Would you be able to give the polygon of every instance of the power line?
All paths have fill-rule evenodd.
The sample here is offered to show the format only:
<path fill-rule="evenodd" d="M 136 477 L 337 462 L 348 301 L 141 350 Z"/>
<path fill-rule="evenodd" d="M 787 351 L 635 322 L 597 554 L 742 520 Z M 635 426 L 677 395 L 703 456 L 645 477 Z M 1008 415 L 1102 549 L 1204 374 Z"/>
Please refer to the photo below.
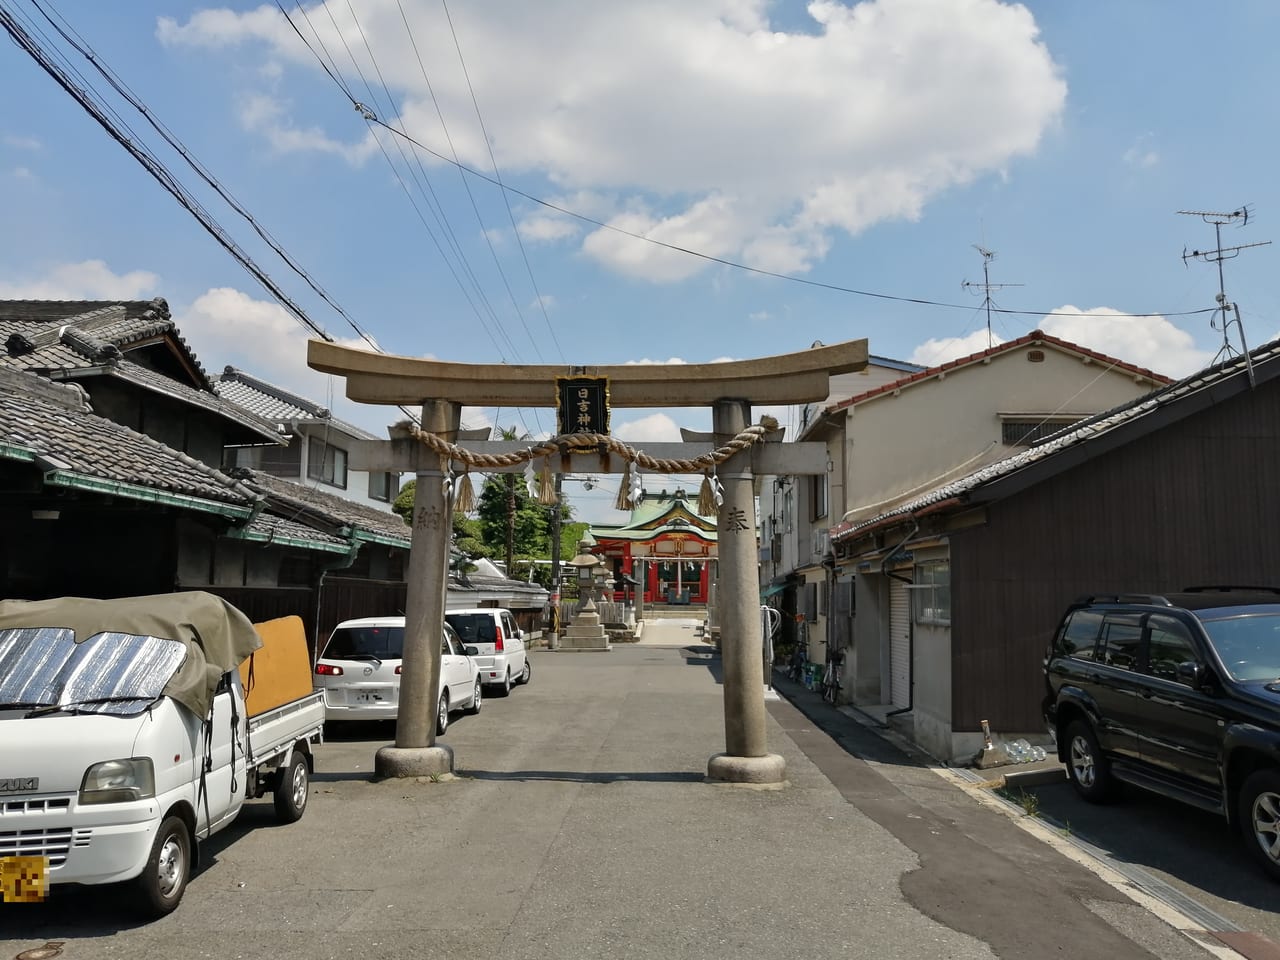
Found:
<path fill-rule="evenodd" d="M 38 0 L 31 0 L 33 5 L 67 43 L 85 58 L 119 95 L 144 117 L 148 123 L 225 202 L 249 224 L 264 242 L 326 303 L 336 311 L 361 338 L 377 351 L 382 352 L 374 338 L 357 323 L 257 220 L 217 179 L 155 115 L 83 39 L 59 12 L 58 16 L 75 35 L 74 39 L 50 17 Z"/>
<path fill-rule="evenodd" d="M 276 284 L 230 236 L 226 231 L 149 150 L 121 132 L 107 115 L 109 108 L 95 102 L 89 92 L 75 84 L 67 74 L 15 19 L 7 9 L 0 7 L 0 23 L 16 43 L 115 140 L 167 191 L 194 216 L 204 229 L 252 275 L 292 315 L 320 338 L 332 342 L 334 338 L 320 326 Z"/>
<path fill-rule="evenodd" d="M 501 174 L 470 77 L 448 6 L 447 0 L 441 1 L 471 98 L 497 182 L 502 185 Z M 506 188 L 499 191 L 504 202 L 516 241 L 519 247 L 535 296 L 535 300 L 542 314 L 547 328 L 558 351 L 563 359 L 563 352 L 546 310 L 544 302 L 533 274 L 532 268 L 511 208 Z M 450 139 L 450 146 L 456 159 L 456 152 Z M 465 174 L 462 174 L 463 183 L 466 183 Z M 468 193 L 470 196 L 470 189 L 468 184 Z"/>

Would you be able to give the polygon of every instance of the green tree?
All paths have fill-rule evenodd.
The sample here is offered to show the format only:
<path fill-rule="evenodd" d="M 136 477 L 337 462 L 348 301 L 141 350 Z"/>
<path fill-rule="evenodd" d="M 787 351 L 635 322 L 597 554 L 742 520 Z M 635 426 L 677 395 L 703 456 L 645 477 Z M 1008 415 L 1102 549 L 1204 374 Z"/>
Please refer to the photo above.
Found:
<path fill-rule="evenodd" d="M 504 553 L 507 575 L 513 576 L 515 553 L 515 538 L 517 499 L 516 495 L 517 475 L 513 473 L 502 474 L 506 495 L 506 514 L 504 534 Z M 527 433 L 522 437 L 515 426 L 499 429 L 499 438 L 504 441 L 514 441 L 528 438 Z"/>
<path fill-rule="evenodd" d="M 486 479 L 478 498 L 477 517 L 482 541 L 497 554 L 505 554 L 510 542 L 511 560 L 507 569 L 510 576 L 514 570 L 514 561 L 519 558 L 546 558 L 549 554 L 548 528 L 550 519 L 546 509 L 530 497 L 523 482 L 512 486 L 506 483 L 506 475 Z M 509 506 L 514 501 L 514 510 Z"/>

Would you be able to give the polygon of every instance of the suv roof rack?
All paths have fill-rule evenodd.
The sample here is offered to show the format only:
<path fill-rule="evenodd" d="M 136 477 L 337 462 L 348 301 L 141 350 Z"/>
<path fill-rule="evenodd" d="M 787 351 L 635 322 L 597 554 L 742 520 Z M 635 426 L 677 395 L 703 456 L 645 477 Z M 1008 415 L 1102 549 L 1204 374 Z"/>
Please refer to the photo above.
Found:
<path fill-rule="evenodd" d="M 1100 603 L 1117 603 L 1146 604 L 1166 606 L 1175 606 L 1172 602 L 1162 595 L 1139 593 L 1126 593 L 1122 594 L 1093 594 L 1080 596 L 1076 602 L 1080 605 L 1090 605 Z"/>
<path fill-rule="evenodd" d="M 1272 586 L 1242 585 L 1197 585 L 1183 588 L 1183 593 L 1232 592 L 1257 593 L 1265 593 L 1280 594 L 1280 588 Z"/>

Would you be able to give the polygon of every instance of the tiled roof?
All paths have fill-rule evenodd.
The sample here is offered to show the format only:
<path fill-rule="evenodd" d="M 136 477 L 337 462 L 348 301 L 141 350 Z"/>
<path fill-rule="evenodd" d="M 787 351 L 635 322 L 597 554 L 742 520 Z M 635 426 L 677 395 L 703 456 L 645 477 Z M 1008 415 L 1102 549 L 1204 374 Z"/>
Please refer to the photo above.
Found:
<path fill-rule="evenodd" d="M 312 487 L 282 479 L 257 470 L 238 469 L 231 472 L 236 476 L 243 479 L 248 486 L 266 495 L 270 512 L 335 531 L 349 527 L 395 541 L 397 545 L 409 546 L 411 529 L 398 514 L 379 510 Z"/>
<path fill-rule="evenodd" d="M 831 529 L 832 539 L 838 541 L 895 518 L 916 514 L 956 498 L 969 498 L 982 487 L 1047 460 L 1066 450 L 1097 439 L 1121 427 L 1138 422 L 1155 411 L 1185 400 L 1233 378 L 1256 378 L 1280 376 L 1280 339 L 1252 351 L 1248 359 L 1236 356 L 1150 393 L 1077 422 L 1044 439 L 1034 446 L 903 502 L 889 510 L 864 520 L 839 524 Z"/>
<path fill-rule="evenodd" d="M 1050 344 L 1134 375 L 1149 379 L 1155 384 L 1167 384 L 1172 382 L 1170 378 L 1045 333 L 1037 329 L 1022 337 L 961 358 L 928 368 L 830 405 L 823 412 L 830 413 L 858 404 L 874 397 L 894 392 L 910 385 L 930 379 L 942 373 L 979 362 L 1027 346 L 1039 343 Z"/>
<path fill-rule="evenodd" d="M 227 366 L 222 373 L 214 378 L 218 392 L 227 400 L 252 412 L 258 416 L 274 422 L 283 424 L 299 421 L 313 421 L 326 423 L 355 438 L 372 440 L 383 439 L 361 428 L 334 417 L 328 409 L 309 400 L 231 366 Z"/>
<path fill-rule="evenodd" d="M 162 297 L 149 301 L 0 301 L 0 332 L 6 341 L 14 333 L 22 334 L 39 350 L 60 339 L 62 327 L 70 326 L 124 352 L 142 342 L 167 335 L 196 375 L 199 387 L 212 388 L 207 374 L 172 321 L 167 303 Z M 84 355 L 74 350 L 70 355 L 56 351 L 52 356 L 64 362 L 44 364 L 48 366 L 83 366 Z"/>
<path fill-rule="evenodd" d="M 248 525 L 244 532 L 244 538 L 269 543 L 284 543 L 316 549 L 327 549 L 334 552 L 344 552 L 350 547 L 350 540 L 318 529 L 287 518 L 264 512 L 255 517 Z"/>
<path fill-rule="evenodd" d="M 0 352 L 0 365 L 41 373 L 62 381 L 91 376 L 112 376 L 222 416 L 264 438 L 284 443 L 284 437 L 272 422 L 220 397 L 213 389 L 199 389 L 137 363 L 123 353 L 130 345 L 156 335 L 175 332 L 163 301 L 154 302 L 149 310 L 131 314 L 128 304 L 95 304 L 86 312 L 67 317 L 65 323 L 51 324 L 42 320 L 3 318 L 5 314 L 24 313 L 12 306 L 32 301 L 0 301 L 0 338 L 8 348 Z"/>
<path fill-rule="evenodd" d="M 182 453 L 119 424 L 93 414 L 81 388 L 55 384 L 37 375 L 0 368 L 0 456 L 14 460 L 31 460 L 38 457 L 44 470 L 102 481 L 126 484 L 247 508 L 256 498 L 254 492 L 230 477 Z"/>

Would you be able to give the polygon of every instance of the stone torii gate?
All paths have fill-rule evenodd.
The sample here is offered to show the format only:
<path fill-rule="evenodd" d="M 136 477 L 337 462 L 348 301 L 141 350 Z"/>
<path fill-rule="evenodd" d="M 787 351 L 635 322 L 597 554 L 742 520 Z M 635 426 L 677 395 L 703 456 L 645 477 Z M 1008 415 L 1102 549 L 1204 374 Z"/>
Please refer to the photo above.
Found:
<path fill-rule="evenodd" d="M 308 366 L 346 379 L 346 395 L 355 402 L 391 405 L 421 405 L 421 420 L 389 441 L 363 441 L 350 450 L 351 464 L 363 469 L 415 473 L 417 478 L 412 526 L 401 685 L 395 744 L 378 749 L 374 770 L 383 777 L 419 777 L 453 772 L 453 749 L 434 740 L 454 496 L 457 491 L 453 463 L 487 473 L 519 471 L 536 458 L 546 476 L 553 472 L 632 473 L 633 465 L 664 473 L 704 473 L 710 482 L 717 509 L 719 555 L 716 594 L 720 618 L 726 749 L 708 760 L 709 779 L 743 783 L 781 783 L 786 777 L 783 757 L 767 753 L 759 602 L 754 479 L 762 475 L 814 475 L 827 471 L 827 452 L 824 444 L 759 442 L 782 439 L 774 421 L 751 425 L 751 404 L 788 405 L 822 401 L 828 397 L 830 376 L 866 368 L 867 344 L 865 339 L 754 360 L 684 365 L 650 364 L 583 367 L 457 363 L 378 354 L 317 340 L 308 341 Z M 711 435 L 684 434 L 684 443 L 652 443 L 639 452 L 607 435 L 608 410 L 612 407 L 653 408 L 709 405 L 714 426 Z M 488 431 L 460 431 L 463 406 L 559 407 L 561 432 L 547 441 L 487 441 Z M 565 400 L 578 383 L 582 417 L 565 416 Z"/>

